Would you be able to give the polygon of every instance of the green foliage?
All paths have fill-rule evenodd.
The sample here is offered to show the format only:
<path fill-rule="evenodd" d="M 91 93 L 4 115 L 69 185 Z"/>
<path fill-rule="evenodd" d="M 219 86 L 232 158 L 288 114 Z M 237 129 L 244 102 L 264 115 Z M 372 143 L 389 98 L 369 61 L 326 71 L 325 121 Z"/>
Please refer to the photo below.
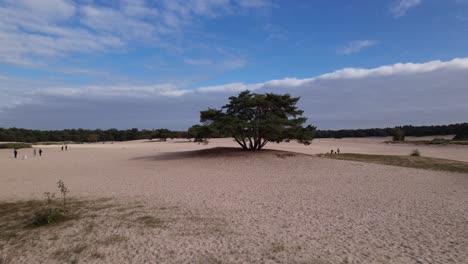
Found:
<path fill-rule="evenodd" d="M 92 142 L 90 143 L 98 142 L 98 135 L 96 134 L 91 134 L 87 136 L 87 142 Z"/>
<path fill-rule="evenodd" d="M 188 129 L 187 137 L 190 139 L 193 138 L 194 142 L 207 144 L 210 137 L 216 133 L 211 126 L 207 126 L 195 125 Z"/>
<path fill-rule="evenodd" d="M 60 180 L 57 182 L 57 186 L 60 191 L 62 195 L 63 202 L 63 206 L 65 209 L 66 203 L 66 196 L 69 192 L 68 188 L 66 186 L 62 180 Z"/>
<path fill-rule="evenodd" d="M 34 130 L 14 128 L 7 128 L 9 129 L 0 128 L 0 142 L 28 142 L 32 143 L 41 142 L 55 142 L 53 143 L 61 142 L 65 144 L 88 142 L 120 141 L 136 140 L 141 139 L 150 139 L 154 131 L 152 130 L 139 130 L 135 128 L 124 130 L 111 129 L 105 130 L 95 129 L 97 130 L 77 129 L 55 130 Z M 171 137 L 180 138 L 186 138 L 186 131 L 171 131 L 172 135 Z"/>
<path fill-rule="evenodd" d="M 27 148 L 31 148 L 32 146 L 31 144 L 23 143 L 2 143 L 4 144 L 0 144 L 0 149 L 16 149 Z"/>
<path fill-rule="evenodd" d="M 411 156 L 420 157 L 421 155 L 420 151 L 417 149 L 416 149 L 412 151 L 410 155 Z"/>
<path fill-rule="evenodd" d="M 55 193 L 45 192 L 44 194 L 46 202 L 44 206 L 35 211 L 32 220 L 32 224 L 36 227 L 46 225 L 64 220 L 66 217 L 67 210 L 66 209 L 66 197 L 69 191 L 65 184 L 62 180 L 57 181 L 57 186 L 60 191 L 62 195 L 62 202 L 60 207 L 55 206 Z"/>
<path fill-rule="evenodd" d="M 43 142 L 40 144 L 56 144 L 60 142 L 64 144 L 80 143 L 85 142 L 94 142 L 94 136 L 90 138 L 89 135 L 93 134 L 97 135 L 97 142 L 112 141 L 123 141 L 141 139 L 150 139 L 155 130 L 139 130 L 135 128 L 126 130 L 109 129 L 107 130 L 68 129 L 64 130 L 34 130 L 15 128 L 0 128 L 0 142 L 27 142 L 32 143 Z M 418 137 L 423 136 L 446 135 L 457 135 L 456 140 L 468 139 L 467 132 L 468 122 L 461 124 L 442 125 L 432 126 L 401 126 L 396 128 L 403 130 L 406 136 L 414 136 Z M 314 136 L 316 138 L 337 138 L 360 137 L 385 137 L 393 135 L 394 128 L 372 128 L 370 129 L 355 129 L 333 130 L 316 130 Z M 174 138 L 190 138 L 187 131 L 171 131 Z M 216 134 L 212 134 L 211 137 L 224 137 L 228 135 Z"/>
<path fill-rule="evenodd" d="M 466 124 L 466 125 L 459 128 L 457 132 L 455 138 L 454 136 L 454 140 L 468 140 L 468 124 Z"/>
<path fill-rule="evenodd" d="M 224 135 L 233 137 L 238 144 L 245 150 L 259 151 L 269 142 L 274 142 L 279 143 L 285 141 L 295 140 L 302 144 L 309 145 L 314 137 L 315 127 L 309 125 L 305 127 L 301 126 L 307 121 L 307 118 L 301 117 L 303 111 L 297 109 L 296 105 L 300 98 L 293 98 L 289 94 L 279 95 L 271 93 L 265 94 L 256 94 L 249 91 L 245 91 L 236 96 L 229 97 L 229 103 L 224 106 L 220 110 L 212 109 L 201 111 L 200 120 L 204 125 L 200 127 L 192 127 L 195 132 L 208 134 L 203 136 L 206 138 L 213 135 Z"/>
<path fill-rule="evenodd" d="M 35 226 L 41 226 L 57 222 L 63 220 L 65 217 L 62 210 L 58 208 L 42 208 L 35 212 L 32 220 L 32 224 Z"/>
<path fill-rule="evenodd" d="M 398 129 L 394 129 L 393 134 L 393 141 L 398 142 L 402 142 L 406 139 L 405 138 L 404 130 L 396 128 Z"/>
<path fill-rule="evenodd" d="M 416 137 L 429 136 L 454 135 L 458 134 L 460 130 L 464 127 L 468 127 L 468 123 L 463 123 L 461 124 L 442 125 L 430 126 L 412 126 L 408 125 L 404 126 L 400 126 L 395 128 L 381 128 L 359 129 L 328 130 L 317 130 L 315 134 L 315 138 L 338 138 L 361 137 L 384 137 L 393 136 L 394 129 L 399 129 L 403 130 L 406 136 L 412 136 Z"/>
<path fill-rule="evenodd" d="M 153 131 L 153 134 L 152 134 L 150 139 L 158 139 L 161 141 L 166 141 L 168 137 L 169 138 L 174 138 L 176 134 L 168 129 L 157 129 Z"/>

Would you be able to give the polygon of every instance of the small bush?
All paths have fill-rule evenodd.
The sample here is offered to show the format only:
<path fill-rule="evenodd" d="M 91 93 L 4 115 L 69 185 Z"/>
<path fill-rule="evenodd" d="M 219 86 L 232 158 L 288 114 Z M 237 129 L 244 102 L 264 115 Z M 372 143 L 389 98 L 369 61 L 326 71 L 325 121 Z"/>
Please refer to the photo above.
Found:
<path fill-rule="evenodd" d="M 412 151 L 410 155 L 411 156 L 420 157 L 421 155 L 420 151 L 417 149 L 416 149 Z"/>
<path fill-rule="evenodd" d="M 16 149 L 27 148 L 31 148 L 32 146 L 31 144 L 25 143 L 3 143 L 1 144 L 0 145 L 0 149 Z"/>
<path fill-rule="evenodd" d="M 459 128 L 457 132 L 455 138 L 454 136 L 454 140 L 468 140 L 468 125 L 464 125 L 463 127 Z"/>
<path fill-rule="evenodd" d="M 42 208 L 34 213 L 32 224 L 35 226 L 41 226 L 61 221 L 65 218 L 65 216 L 62 210 L 58 208 Z"/>
<path fill-rule="evenodd" d="M 405 139 L 405 134 L 403 130 L 399 129 L 395 129 L 393 132 L 393 141 L 398 142 L 403 142 Z"/>
<path fill-rule="evenodd" d="M 53 223 L 58 222 L 65 219 L 67 211 L 66 208 L 66 196 L 69 192 L 69 191 L 65 184 L 62 180 L 57 181 L 57 186 L 60 191 L 62 195 L 62 199 L 61 208 L 54 206 L 55 202 L 55 193 L 45 192 L 44 194 L 46 202 L 44 206 L 35 212 L 31 223 L 35 226 L 41 226 Z"/>

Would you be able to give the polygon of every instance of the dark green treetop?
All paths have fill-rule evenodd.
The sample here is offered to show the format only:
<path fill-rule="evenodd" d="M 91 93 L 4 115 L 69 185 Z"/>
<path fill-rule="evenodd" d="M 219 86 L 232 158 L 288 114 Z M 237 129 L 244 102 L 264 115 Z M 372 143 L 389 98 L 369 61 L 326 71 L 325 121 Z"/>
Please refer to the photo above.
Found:
<path fill-rule="evenodd" d="M 308 119 L 302 116 L 303 111 L 299 110 L 296 105 L 300 98 L 298 97 L 294 98 L 288 94 L 280 95 L 271 93 L 263 94 L 252 93 L 249 91 L 245 91 L 236 96 L 229 97 L 229 103 L 219 110 L 215 109 L 209 109 L 201 112 L 200 121 L 204 124 L 203 127 L 208 127 L 205 131 L 211 131 L 215 134 L 233 137 L 236 142 L 245 150 L 259 151 L 269 142 L 274 142 L 279 143 L 285 141 L 295 140 L 301 144 L 309 145 L 314 137 L 315 127 L 309 125 L 305 127 L 302 126 Z"/>

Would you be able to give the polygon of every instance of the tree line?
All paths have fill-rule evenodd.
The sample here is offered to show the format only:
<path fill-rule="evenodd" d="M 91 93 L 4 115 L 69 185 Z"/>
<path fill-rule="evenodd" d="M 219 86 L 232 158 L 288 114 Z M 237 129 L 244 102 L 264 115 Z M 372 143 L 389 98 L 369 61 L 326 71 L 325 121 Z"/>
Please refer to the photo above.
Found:
<path fill-rule="evenodd" d="M 187 131 L 175 131 L 167 129 L 156 129 L 150 130 L 146 129 L 140 130 L 135 128 L 124 130 L 110 129 L 106 130 L 96 129 L 97 130 L 81 129 L 49 130 L 35 130 L 19 128 L 0 128 L 0 142 L 27 142 L 31 143 L 42 142 L 94 142 L 117 141 L 124 141 L 144 139 L 153 139 L 165 141 L 168 138 L 216 138 L 230 136 L 220 131 L 209 131 L 208 127 L 196 125 Z M 315 130 L 315 138 L 336 138 L 359 137 L 381 137 L 394 136 L 395 129 L 399 129 L 403 131 L 405 136 L 423 136 L 446 135 L 459 135 L 457 139 L 467 139 L 468 123 L 459 124 L 428 126 L 401 126 L 394 128 L 349 129 L 343 130 Z"/>
<path fill-rule="evenodd" d="M 35 130 L 19 128 L 0 128 L 0 142 L 27 142 L 31 143 L 44 142 L 75 142 L 79 143 L 84 142 L 95 142 L 118 141 L 126 141 L 144 139 L 157 139 L 165 141 L 168 138 L 187 138 L 187 131 L 172 131 L 168 129 L 138 130 L 140 129 L 134 128 L 125 130 L 109 129 L 105 130 L 97 129 L 93 130 L 87 129 L 76 129 L 54 130 Z"/>
<path fill-rule="evenodd" d="M 468 123 L 461 123 L 459 124 L 442 125 L 420 126 L 413 126 L 409 125 L 403 126 L 398 126 L 394 128 L 381 128 L 359 129 L 331 130 L 317 130 L 315 134 L 315 138 L 337 138 L 360 137 L 381 137 L 394 136 L 395 130 L 401 130 L 405 136 L 411 136 L 420 137 L 424 136 L 447 135 L 463 135 L 468 128 Z M 460 140 L 463 138 L 459 136 Z"/>

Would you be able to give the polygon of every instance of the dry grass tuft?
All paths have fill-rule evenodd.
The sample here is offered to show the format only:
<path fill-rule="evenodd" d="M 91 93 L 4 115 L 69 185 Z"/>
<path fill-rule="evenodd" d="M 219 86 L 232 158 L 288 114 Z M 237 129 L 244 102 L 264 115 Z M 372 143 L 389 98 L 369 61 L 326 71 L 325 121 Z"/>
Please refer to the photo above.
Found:
<path fill-rule="evenodd" d="M 128 238 L 122 235 L 115 234 L 110 236 L 100 241 L 100 245 L 101 244 L 105 246 L 108 246 L 123 242 L 128 240 Z"/>
<path fill-rule="evenodd" d="M 0 253 L 0 264 L 8 264 L 13 263 L 12 260 L 13 259 L 9 256 L 5 254 Z"/>
<path fill-rule="evenodd" d="M 280 158 L 284 159 L 290 157 L 294 157 L 297 155 L 293 153 L 276 153 L 275 155 Z"/>
<path fill-rule="evenodd" d="M 145 215 L 137 218 L 137 222 L 144 224 L 146 227 L 155 228 L 159 228 L 164 227 L 164 222 L 160 219 L 149 215 Z"/>
<path fill-rule="evenodd" d="M 277 253 L 281 252 L 286 251 L 286 248 L 284 244 L 282 243 L 273 243 L 272 246 L 271 250 L 273 253 Z"/>

